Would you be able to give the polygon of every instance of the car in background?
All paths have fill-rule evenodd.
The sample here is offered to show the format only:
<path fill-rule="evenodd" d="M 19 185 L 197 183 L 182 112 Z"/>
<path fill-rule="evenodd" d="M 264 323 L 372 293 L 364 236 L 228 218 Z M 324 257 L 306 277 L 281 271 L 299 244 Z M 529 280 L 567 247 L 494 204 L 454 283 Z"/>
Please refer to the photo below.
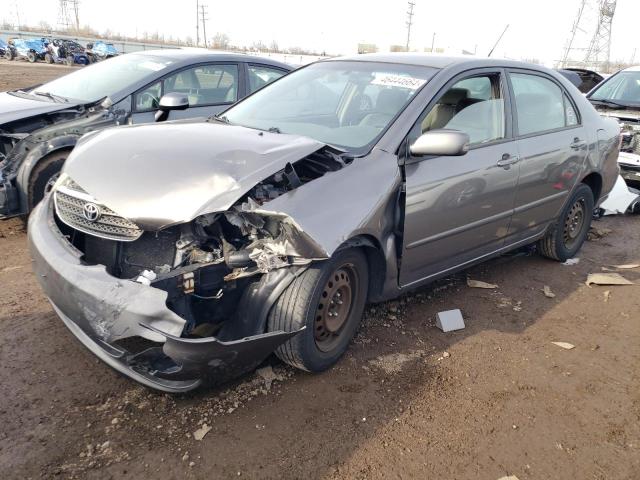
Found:
<path fill-rule="evenodd" d="M 578 253 L 589 231 L 593 208 L 606 198 L 616 181 L 619 133 L 616 122 L 602 117 L 563 76 L 543 67 L 513 61 L 418 54 L 372 54 L 321 61 L 294 71 L 212 118 L 110 129 L 85 135 L 71 154 L 51 193 L 32 211 L 28 231 L 35 275 L 57 314 L 79 341 L 111 367 L 149 387 L 178 393 L 248 371 L 274 351 L 285 363 L 310 372 L 325 371 L 340 359 L 357 331 L 366 302 L 381 302 L 507 251 L 534 243 L 545 257 L 562 262 Z"/>
<path fill-rule="evenodd" d="M 107 43 L 103 41 L 96 41 L 87 45 L 85 51 L 89 58 L 90 62 L 96 62 L 112 58 L 120 54 L 112 43 Z"/>
<path fill-rule="evenodd" d="M 5 54 L 5 58 L 9 60 L 21 59 L 25 59 L 32 63 L 45 60 L 45 56 L 48 52 L 47 47 L 47 42 L 42 38 L 29 38 L 25 39 L 21 38 L 14 38 L 9 40 L 9 45 L 14 48 L 9 50 L 9 55 Z"/>
<path fill-rule="evenodd" d="M 602 116 L 615 119 L 619 124 L 622 132 L 621 151 L 625 154 L 620 156 L 618 161 L 622 176 L 629 186 L 636 187 L 640 186 L 640 66 L 635 66 L 620 71 L 606 79 L 587 94 L 587 98 Z"/>
<path fill-rule="evenodd" d="M 7 52 L 9 49 L 8 43 L 1 38 L 0 39 L 0 57 L 5 58 L 6 58 L 7 54 Z M 11 53 L 8 54 L 11 55 Z"/>
<path fill-rule="evenodd" d="M 117 125 L 147 123 L 157 121 L 209 116 L 218 113 L 237 101 L 291 70 L 290 66 L 270 59 L 239 54 L 219 53 L 196 49 L 168 49 L 133 53 L 116 57 L 108 62 L 101 62 L 38 86 L 0 93 L 0 219 L 29 213 L 56 178 L 66 158 L 82 135 L 91 131 Z"/>
<path fill-rule="evenodd" d="M 556 70 L 563 75 L 583 93 L 587 93 L 606 78 L 594 71 L 586 69 L 574 67 L 569 67 Z"/>
<path fill-rule="evenodd" d="M 72 40 L 58 38 L 48 39 L 47 48 L 48 52 L 45 56 L 45 61 L 48 63 L 64 63 L 70 66 L 75 64 L 84 65 L 88 65 L 91 61 L 84 48 L 78 43 Z"/>

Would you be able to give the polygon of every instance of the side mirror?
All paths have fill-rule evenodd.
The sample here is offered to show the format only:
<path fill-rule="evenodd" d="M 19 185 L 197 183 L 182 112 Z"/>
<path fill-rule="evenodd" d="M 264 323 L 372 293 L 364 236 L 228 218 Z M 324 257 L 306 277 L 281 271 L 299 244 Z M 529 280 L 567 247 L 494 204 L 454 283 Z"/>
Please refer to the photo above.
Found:
<path fill-rule="evenodd" d="M 160 100 L 158 110 L 155 115 L 155 121 L 157 122 L 166 121 L 171 110 L 184 110 L 189 108 L 189 103 L 188 96 L 185 94 L 177 92 L 172 92 L 164 95 Z"/>
<path fill-rule="evenodd" d="M 422 134 L 410 147 L 410 153 L 415 156 L 424 156 L 428 155 L 441 156 L 458 156 L 465 155 L 469 148 L 470 139 L 468 134 L 457 130 L 437 129 Z"/>

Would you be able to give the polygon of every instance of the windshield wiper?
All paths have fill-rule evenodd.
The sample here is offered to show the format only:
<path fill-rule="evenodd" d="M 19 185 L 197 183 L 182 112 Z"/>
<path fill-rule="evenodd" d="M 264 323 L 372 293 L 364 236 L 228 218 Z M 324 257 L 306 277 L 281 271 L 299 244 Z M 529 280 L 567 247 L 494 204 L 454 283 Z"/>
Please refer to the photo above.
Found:
<path fill-rule="evenodd" d="M 280 129 L 277 127 L 271 127 L 266 131 L 273 133 L 279 134 L 282 133 Z"/>
<path fill-rule="evenodd" d="M 218 121 L 228 124 L 230 123 L 229 119 L 224 115 L 219 115 L 215 114 L 217 115 L 213 115 L 209 118 L 212 118 Z"/>
<path fill-rule="evenodd" d="M 54 101 L 59 102 L 68 103 L 69 100 L 64 97 L 52 94 L 48 92 L 33 91 L 32 94 L 46 97 Z"/>
<path fill-rule="evenodd" d="M 603 105 L 620 109 L 627 108 L 631 107 L 630 106 L 625 104 L 619 103 L 611 100 L 601 99 L 595 99 L 589 98 L 589 101 L 593 103 L 597 103 Z"/>

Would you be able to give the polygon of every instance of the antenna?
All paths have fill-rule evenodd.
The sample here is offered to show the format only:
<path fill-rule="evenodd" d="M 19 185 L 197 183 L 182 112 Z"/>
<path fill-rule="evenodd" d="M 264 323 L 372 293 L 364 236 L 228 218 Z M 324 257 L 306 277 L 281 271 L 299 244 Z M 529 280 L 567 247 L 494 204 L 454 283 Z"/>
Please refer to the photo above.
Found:
<path fill-rule="evenodd" d="M 497 40 L 493 47 L 490 51 L 488 55 L 488 57 L 490 57 L 506 32 L 509 27 L 509 24 L 507 24 L 505 28 Z"/>
<path fill-rule="evenodd" d="M 409 49 L 410 42 L 411 28 L 413 23 L 412 20 L 414 13 L 413 9 L 414 11 L 415 2 L 410 0 L 409 2 L 408 0 L 408 6 L 409 10 L 407 12 L 407 23 L 406 21 L 407 31 L 406 50 L 408 53 Z"/>

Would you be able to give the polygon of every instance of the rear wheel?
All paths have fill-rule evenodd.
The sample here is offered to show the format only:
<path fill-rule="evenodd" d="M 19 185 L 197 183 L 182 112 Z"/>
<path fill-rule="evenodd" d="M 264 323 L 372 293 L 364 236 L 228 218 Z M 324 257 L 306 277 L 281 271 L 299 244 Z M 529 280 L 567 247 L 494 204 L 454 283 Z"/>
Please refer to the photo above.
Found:
<path fill-rule="evenodd" d="M 35 52 L 33 52 L 31 51 L 27 53 L 27 58 L 30 63 L 35 63 L 37 59 L 36 56 Z"/>
<path fill-rule="evenodd" d="M 28 198 L 30 211 L 38 204 L 51 189 L 58 177 L 61 169 L 69 153 L 68 151 L 61 151 L 49 155 L 41 160 L 32 171 L 29 183 Z"/>
<path fill-rule="evenodd" d="M 10 61 L 14 59 L 14 53 L 12 49 L 11 48 L 7 48 L 4 55 L 5 59 L 9 60 Z"/>
<path fill-rule="evenodd" d="M 53 57 L 52 55 L 47 53 L 46 55 L 45 53 L 45 62 L 49 64 L 53 64 L 54 62 Z"/>
<path fill-rule="evenodd" d="M 331 259 L 313 265 L 293 281 L 274 305 L 269 315 L 268 324 L 269 331 L 294 331 L 306 327 L 303 331 L 278 348 L 275 353 L 283 361 L 295 367 L 312 372 L 319 372 L 327 369 L 337 362 L 346 350 L 360 323 L 366 300 L 368 288 L 368 267 L 365 255 L 360 249 L 351 248 L 336 252 Z"/>
<path fill-rule="evenodd" d="M 574 192 L 551 231 L 539 243 L 539 250 L 543 256 L 560 261 L 565 261 L 575 255 L 581 247 L 587 236 L 593 215 L 594 203 L 593 193 L 587 185 L 581 183 Z"/>

